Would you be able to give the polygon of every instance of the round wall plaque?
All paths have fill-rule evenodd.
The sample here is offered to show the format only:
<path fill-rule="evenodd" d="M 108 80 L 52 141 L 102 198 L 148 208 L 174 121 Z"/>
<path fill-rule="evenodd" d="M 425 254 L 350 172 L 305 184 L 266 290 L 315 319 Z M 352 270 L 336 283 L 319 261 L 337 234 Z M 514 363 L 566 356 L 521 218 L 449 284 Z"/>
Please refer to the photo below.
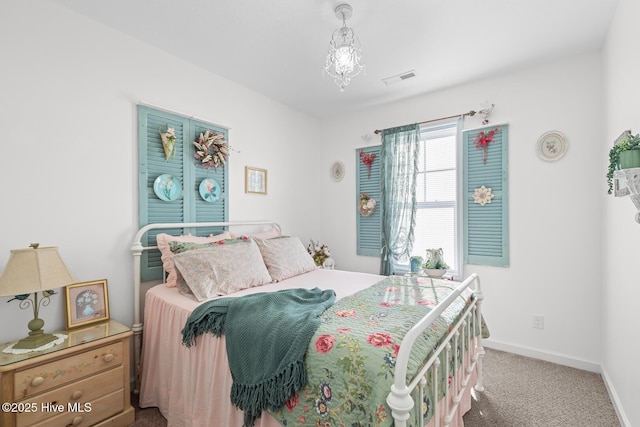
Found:
<path fill-rule="evenodd" d="M 554 161 L 558 160 L 564 156 L 568 148 L 568 143 L 564 134 L 557 131 L 551 131 L 543 134 L 538 140 L 536 147 L 536 152 L 540 158 L 546 161 Z"/>
<path fill-rule="evenodd" d="M 337 182 L 343 179 L 345 172 L 345 168 L 343 163 L 339 161 L 337 161 L 332 164 L 330 172 L 331 176 L 332 179 Z"/>

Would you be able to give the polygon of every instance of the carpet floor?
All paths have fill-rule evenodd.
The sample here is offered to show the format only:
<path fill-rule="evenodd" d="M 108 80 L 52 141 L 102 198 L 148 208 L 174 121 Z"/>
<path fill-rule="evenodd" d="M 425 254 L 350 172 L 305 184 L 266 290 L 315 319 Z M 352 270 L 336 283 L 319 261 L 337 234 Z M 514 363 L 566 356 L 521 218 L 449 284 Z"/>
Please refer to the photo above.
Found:
<path fill-rule="evenodd" d="M 464 417 L 465 427 L 557 427 L 619 427 L 620 424 L 602 378 L 600 374 L 577 369 L 496 350 L 486 349 L 483 365 L 485 391 L 481 393 L 474 392 L 472 408 Z"/>
<path fill-rule="evenodd" d="M 473 392 L 472 408 L 464 417 L 465 427 L 620 427 L 619 422 L 600 374 L 594 373 L 487 348 L 483 363 L 485 392 L 481 393 Z M 132 427 L 166 427 L 166 421 L 156 408 L 138 408 L 136 395 L 132 395 L 132 403 L 136 409 L 136 420 Z"/>

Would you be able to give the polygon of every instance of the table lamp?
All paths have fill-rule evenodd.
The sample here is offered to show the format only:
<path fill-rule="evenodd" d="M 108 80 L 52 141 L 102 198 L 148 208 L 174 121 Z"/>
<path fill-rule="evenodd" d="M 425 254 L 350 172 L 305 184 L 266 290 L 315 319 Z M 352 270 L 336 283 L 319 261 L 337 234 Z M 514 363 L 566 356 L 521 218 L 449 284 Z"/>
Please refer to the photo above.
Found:
<path fill-rule="evenodd" d="M 34 318 L 28 323 L 29 335 L 12 347 L 16 349 L 31 349 L 38 348 L 55 340 L 56 336 L 52 334 L 45 334 L 43 330 L 44 322 L 39 316 L 39 307 L 48 305 L 50 296 L 55 293 L 52 289 L 62 287 L 77 281 L 67 268 L 60 256 L 56 247 L 47 247 L 39 248 L 39 244 L 31 243 L 30 248 L 11 250 L 10 257 L 0 277 L 0 296 L 15 296 L 10 301 L 17 298 L 21 309 L 25 309 L 32 305 Z M 42 292 L 42 298 L 38 297 L 38 292 Z"/>

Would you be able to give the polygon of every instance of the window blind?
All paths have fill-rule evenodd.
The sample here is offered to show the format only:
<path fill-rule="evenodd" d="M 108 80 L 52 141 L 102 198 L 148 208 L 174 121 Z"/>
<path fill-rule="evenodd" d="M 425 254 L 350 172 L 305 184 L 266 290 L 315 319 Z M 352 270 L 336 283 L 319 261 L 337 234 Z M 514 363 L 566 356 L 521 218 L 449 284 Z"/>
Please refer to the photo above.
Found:
<path fill-rule="evenodd" d="M 458 236 L 458 215 L 459 217 L 457 162 L 457 121 L 450 121 L 445 123 L 421 127 L 420 152 L 418 171 L 418 184 L 416 192 L 417 207 L 416 222 L 414 233 L 415 240 L 412 254 L 426 258 L 426 250 L 442 248 L 445 262 L 449 265 L 449 272 L 455 276 L 460 273 L 461 254 Z"/>

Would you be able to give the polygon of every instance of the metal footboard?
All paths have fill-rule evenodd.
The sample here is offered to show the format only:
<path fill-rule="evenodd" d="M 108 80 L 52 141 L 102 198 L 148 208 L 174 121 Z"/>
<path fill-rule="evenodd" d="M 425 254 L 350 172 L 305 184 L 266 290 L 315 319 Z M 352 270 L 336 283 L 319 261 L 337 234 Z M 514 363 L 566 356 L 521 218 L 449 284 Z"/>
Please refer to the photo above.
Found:
<path fill-rule="evenodd" d="M 396 362 L 394 381 L 386 400 L 391 409 L 396 427 L 405 427 L 415 403 L 410 395 L 418 386 L 420 405 L 424 397 L 427 375 L 433 375 L 434 412 L 433 417 L 435 427 L 448 426 L 459 409 L 459 405 L 466 390 L 472 385 L 471 379 L 475 369 L 477 375 L 475 389 L 480 392 L 484 391 L 482 380 L 482 359 L 484 352 L 481 341 L 481 329 L 478 335 L 473 329 L 481 327 L 481 308 L 483 297 L 478 276 L 474 273 L 464 280 L 446 299 L 441 302 L 426 316 L 408 331 L 401 343 Z M 423 367 L 411 382 L 406 383 L 407 367 L 412 349 L 416 340 L 447 308 L 461 293 L 475 284 L 472 298 L 459 319 L 452 327 L 442 343 L 436 348 Z M 444 414 L 441 414 L 437 400 L 439 383 L 437 379 L 441 369 L 440 355 L 444 352 L 446 362 L 444 368 L 445 381 L 444 400 Z M 448 362 L 452 356 L 452 347 L 456 353 L 460 346 L 462 364 L 453 363 L 453 373 Z M 424 420 L 420 415 L 420 426 L 424 427 Z"/>

